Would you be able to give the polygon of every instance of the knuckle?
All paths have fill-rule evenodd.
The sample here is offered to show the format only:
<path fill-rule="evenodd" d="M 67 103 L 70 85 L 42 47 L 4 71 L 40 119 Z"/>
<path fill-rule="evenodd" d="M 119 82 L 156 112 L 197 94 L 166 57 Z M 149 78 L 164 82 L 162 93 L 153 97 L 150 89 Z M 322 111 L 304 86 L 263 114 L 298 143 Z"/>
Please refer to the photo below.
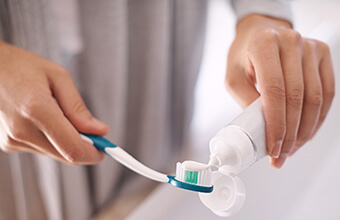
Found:
<path fill-rule="evenodd" d="M 22 105 L 22 112 L 24 116 L 28 118 L 35 119 L 39 118 L 40 114 L 41 106 L 40 101 L 35 97 L 28 97 L 24 103 Z"/>
<path fill-rule="evenodd" d="M 300 33 L 294 30 L 288 29 L 290 30 L 284 30 L 282 34 L 286 42 L 287 41 L 289 43 L 296 45 L 301 43 L 302 39 L 302 37 Z"/>
<path fill-rule="evenodd" d="M 269 85 L 264 87 L 263 93 L 267 94 L 268 95 L 275 97 L 275 98 L 284 99 L 286 95 L 284 85 L 283 85 L 280 83 L 269 83 Z"/>
<path fill-rule="evenodd" d="M 82 99 L 79 99 L 75 101 L 73 105 L 73 111 L 71 112 L 79 114 L 80 113 L 89 113 L 89 111 L 84 103 Z"/>
<path fill-rule="evenodd" d="M 93 116 L 87 108 L 82 99 L 80 99 L 74 102 L 72 107 L 72 111 L 66 112 L 65 113 L 66 117 L 69 119 L 71 119 L 80 114 L 88 116 L 89 118 Z"/>
<path fill-rule="evenodd" d="M 254 36 L 255 36 L 254 40 L 258 41 L 259 39 L 262 42 L 268 43 L 277 42 L 278 38 L 278 33 L 274 30 L 270 28 L 263 28 L 257 31 Z"/>
<path fill-rule="evenodd" d="M 303 103 L 303 89 L 301 88 L 295 88 L 291 91 L 287 92 L 287 103 L 293 105 L 302 105 Z"/>
<path fill-rule="evenodd" d="M 305 101 L 307 105 L 315 106 L 317 107 L 321 106 L 323 102 L 323 98 L 321 93 L 319 93 L 312 95 L 308 95 L 305 97 Z"/>
<path fill-rule="evenodd" d="M 324 92 L 326 97 L 332 100 L 333 100 L 333 99 L 335 95 L 335 90 L 334 86 L 332 86 L 330 87 L 324 90 L 326 91 Z"/>
<path fill-rule="evenodd" d="M 318 45 L 321 51 L 323 51 L 325 53 L 330 54 L 330 50 L 329 45 L 321 41 L 318 41 Z"/>
<path fill-rule="evenodd" d="M 63 67 L 59 65 L 54 65 L 53 67 L 53 71 L 55 78 L 56 82 L 61 84 L 65 82 L 65 80 L 72 80 L 71 76 L 67 69 L 66 69 Z"/>
<path fill-rule="evenodd" d="M 316 42 L 312 40 L 305 40 L 303 45 L 305 50 L 307 53 L 311 53 L 315 51 L 316 47 Z"/>
<path fill-rule="evenodd" d="M 63 67 L 59 65 L 55 65 L 54 68 L 55 72 L 60 75 L 63 76 L 69 76 L 69 72 Z"/>

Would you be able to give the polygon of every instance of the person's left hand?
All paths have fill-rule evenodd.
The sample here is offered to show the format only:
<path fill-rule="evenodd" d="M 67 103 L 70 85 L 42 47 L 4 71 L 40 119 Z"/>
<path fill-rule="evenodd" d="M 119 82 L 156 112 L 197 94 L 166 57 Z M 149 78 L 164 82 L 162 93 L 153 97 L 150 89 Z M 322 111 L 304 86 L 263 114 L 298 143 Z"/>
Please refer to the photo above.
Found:
<path fill-rule="evenodd" d="M 290 23 L 286 21 L 269 17 L 252 14 L 238 22 L 236 37 L 229 51 L 226 81 L 226 87 L 242 107 L 246 107 L 261 95 L 261 99 L 266 128 L 266 143 L 272 166 L 279 168 L 283 165 L 287 157 L 292 154 L 314 136 L 324 120 L 329 110 L 335 93 L 334 84 L 334 77 L 329 48 L 325 43 L 315 40 L 304 38 L 297 32 L 292 29 Z"/>

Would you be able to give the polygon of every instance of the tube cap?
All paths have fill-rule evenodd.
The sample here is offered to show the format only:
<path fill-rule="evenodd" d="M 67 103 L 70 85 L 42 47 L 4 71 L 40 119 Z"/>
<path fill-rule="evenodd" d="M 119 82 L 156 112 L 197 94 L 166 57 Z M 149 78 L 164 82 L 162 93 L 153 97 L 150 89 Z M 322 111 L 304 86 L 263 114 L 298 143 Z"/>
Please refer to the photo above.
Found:
<path fill-rule="evenodd" d="M 245 199 L 245 188 L 243 183 L 240 178 L 224 174 L 218 171 L 214 171 L 212 174 L 212 184 L 214 188 L 212 193 L 199 193 L 199 196 L 203 204 L 216 214 L 223 217 L 231 216 L 237 212 L 241 209 L 244 203 Z"/>

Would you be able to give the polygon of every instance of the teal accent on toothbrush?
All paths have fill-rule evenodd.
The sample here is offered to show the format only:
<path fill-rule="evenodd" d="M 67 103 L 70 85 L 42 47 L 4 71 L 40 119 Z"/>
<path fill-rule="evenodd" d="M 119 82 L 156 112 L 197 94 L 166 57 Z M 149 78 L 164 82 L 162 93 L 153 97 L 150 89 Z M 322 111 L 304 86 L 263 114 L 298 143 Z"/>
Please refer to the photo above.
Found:
<path fill-rule="evenodd" d="M 213 187 L 212 185 L 208 186 L 198 185 L 191 183 L 184 182 L 180 180 L 173 176 L 167 176 L 169 179 L 168 183 L 169 183 L 174 186 L 183 189 L 197 192 L 204 193 L 210 193 L 213 191 Z"/>
<path fill-rule="evenodd" d="M 82 135 L 90 139 L 94 143 L 92 143 L 98 150 L 103 152 L 106 153 L 105 150 L 105 148 L 116 148 L 117 146 L 105 138 L 101 136 L 86 134 L 81 133 L 81 135 Z"/>
<path fill-rule="evenodd" d="M 156 171 L 146 166 L 134 158 L 120 147 L 114 144 L 105 138 L 100 136 L 85 134 L 81 133 L 82 138 L 86 141 L 93 145 L 100 151 L 104 152 L 111 157 L 123 165 L 139 174 L 144 176 L 150 179 L 160 182 L 168 183 L 176 187 L 183 189 L 204 193 L 211 193 L 213 190 L 213 185 L 205 183 L 210 181 L 210 177 L 206 177 L 207 171 L 205 167 L 201 173 L 199 170 L 193 171 L 188 171 L 182 170 L 186 167 L 180 166 L 181 162 L 177 164 L 176 173 L 176 177 L 167 175 Z M 178 176 L 178 174 L 183 173 L 184 171 L 185 175 Z"/>

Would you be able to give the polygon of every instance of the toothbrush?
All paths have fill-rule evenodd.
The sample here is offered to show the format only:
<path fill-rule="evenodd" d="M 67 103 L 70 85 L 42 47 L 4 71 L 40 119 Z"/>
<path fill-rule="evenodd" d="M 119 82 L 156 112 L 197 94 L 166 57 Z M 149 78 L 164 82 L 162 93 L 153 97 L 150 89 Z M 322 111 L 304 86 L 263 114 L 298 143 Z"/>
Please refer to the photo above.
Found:
<path fill-rule="evenodd" d="M 93 145 L 99 150 L 105 153 L 123 165 L 135 172 L 141 175 L 158 182 L 168 183 L 178 188 L 196 192 L 198 192 L 200 199 L 204 205 L 217 215 L 222 216 L 229 216 L 234 214 L 240 210 L 244 202 L 245 196 L 244 186 L 241 180 L 236 176 L 226 174 L 221 168 L 218 160 L 214 157 L 211 158 L 208 164 L 204 164 L 193 161 L 185 161 L 182 163 L 178 162 L 176 166 L 176 175 L 174 176 L 167 175 L 156 171 L 146 166 L 134 158 L 120 147 L 112 143 L 104 137 L 86 134 L 80 134 L 83 139 Z M 212 167 L 218 168 L 218 171 L 212 171 Z"/>
<path fill-rule="evenodd" d="M 210 182 L 211 168 L 210 170 L 211 165 L 206 165 L 191 161 L 187 161 L 182 164 L 177 162 L 176 172 L 176 176 L 172 176 L 161 173 L 154 170 L 146 166 L 137 160 L 121 148 L 103 137 L 94 135 L 80 133 L 82 139 L 95 146 L 99 150 L 105 153 L 114 159 L 121 164 L 135 172 L 141 175 L 158 182 L 168 183 L 176 187 L 187 190 L 203 193 L 210 193 L 213 191 L 213 187 Z"/>
<path fill-rule="evenodd" d="M 176 176 L 171 176 L 158 172 L 146 166 L 134 158 L 121 148 L 111 142 L 103 137 L 86 134 L 81 134 L 82 138 L 94 146 L 99 150 L 107 154 L 123 165 L 141 175 L 158 182 L 168 183 L 176 187 L 187 190 L 198 192 L 201 202 L 215 214 L 224 217 L 233 215 L 239 211 L 243 205 L 245 200 L 245 186 L 237 174 L 254 163 L 261 158 L 267 155 L 265 137 L 265 125 L 262 112 L 261 102 L 259 98 L 247 108 L 226 127 L 222 129 L 211 139 L 209 144 L 210 152 L 210 159 L 208 164 L 204 164 L 193 161 L 178 162 L 176 166 Z M 211 171 L 214 166 L 215 170 Z"/>

